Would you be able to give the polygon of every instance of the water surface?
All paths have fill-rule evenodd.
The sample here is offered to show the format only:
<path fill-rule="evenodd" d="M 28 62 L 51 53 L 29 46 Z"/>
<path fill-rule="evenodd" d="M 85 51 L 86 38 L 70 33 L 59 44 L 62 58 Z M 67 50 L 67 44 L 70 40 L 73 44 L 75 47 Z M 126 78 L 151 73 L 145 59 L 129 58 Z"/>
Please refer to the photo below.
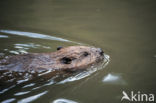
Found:
<path fill-rule="evenodd" d="M 33 103 L 57 103 L 57 101 L 65 101 L 68 103 L 119 103 L 121 102 L 122 92 L 123 90 L 128 93 L 131 91 L 139 91 L 142 93 L 151 93 L 155 94 L 156 88 L 155 77 L 156 67 L 156 31 L 155 27 L 156 23 L 156 14 L 155 10 L 156 0 L 41 0 L 1 0 L 0 3 L 0 58 L 5 56 L 25 53 L 34 52 L 52 52 L 56 50 L 56 47 L 61 46 L 78 45 L 77 43 L 89 45 L 102 48 L 105 52 L 110 55 L 110 62 L 105 68 L 100 70 L 85 78 L 72 82 L 56 85 L 51 85 L 55 82 L 49 79 L 48 83 L 43 82 L 35 83 L 30 83 L 26 85 L 12 86 L 7 92 L 0 94 L 0 102 L 8 103 L 15 102 L 21 103 L 33 101 Z M 11 30 L 17 33 L 10 33 Z M 25 32 L 27 35 L 22 36 Z M 36 34 L 41 34 L 36 37 Z"/>

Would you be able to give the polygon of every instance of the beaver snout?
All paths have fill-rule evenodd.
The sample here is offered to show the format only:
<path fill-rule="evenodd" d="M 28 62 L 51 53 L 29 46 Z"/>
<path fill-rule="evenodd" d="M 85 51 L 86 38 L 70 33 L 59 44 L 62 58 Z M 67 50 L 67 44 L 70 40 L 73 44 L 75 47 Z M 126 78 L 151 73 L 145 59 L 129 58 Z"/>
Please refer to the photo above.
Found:
<path fill-rule="evenodd" d="M 100 48 L 98 48 L 98 51 L 101 56 L 105 55 L 104 54 L 104 51 Z"/>
<path fill-rule="evenodd" d="M 101 48 L 100 55 L 104 56 L 103 55 L 104 53 L 102 49 Z"/>

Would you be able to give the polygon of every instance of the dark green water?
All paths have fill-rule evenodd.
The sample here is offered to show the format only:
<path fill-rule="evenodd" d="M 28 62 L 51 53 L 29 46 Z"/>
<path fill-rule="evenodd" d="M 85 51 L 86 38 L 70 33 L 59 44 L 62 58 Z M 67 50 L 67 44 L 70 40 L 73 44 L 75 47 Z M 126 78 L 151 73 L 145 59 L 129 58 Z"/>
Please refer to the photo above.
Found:
<path fill-rule="evenodd" d="M 57 46 L 63 46 L 76 45 L 76 43 L 66 42 L 56 40 L 35 38 L 10 34 L 2 31 L 3 30 L 23 31 L 31 33 L 37 33 L 57 37 L 76 42 L 102 48 L 110 57 L 110 63 L 102 70 L 100 70 L 86 78 L 68 83 L 57 85 L 44 86 L 29 93 L 21 95 L 14 94 L 20 92 L 29 91 L 33 88 L 38 87 L 39 83 L 30 88 L 22 89 L 20 86 L 12 89 L 4 93 L 0 94 L 0 102 L 6 100 L 12 99 L 15 102 L 24 103 L 24 99 L 41 93 L 37 99 L 32 102 L 35 103 L 51 103 L 55 100 L 62 98 L 75 101 L 81 103 L 121 103 L 122 91 L 124 91 L 129 94 L 131 91 L 149 94 L 151 93 L 156 95 L 156 57 L 156 0 L 0 0 L 0 51 L 1 55 L 11 55 L 16 52 L 21 52 L 17 46 L 20 44 L 26 44 L 29 46 L 23 46 L 23 50 L 29 52 L 50 52 L 55 51 Z"/>

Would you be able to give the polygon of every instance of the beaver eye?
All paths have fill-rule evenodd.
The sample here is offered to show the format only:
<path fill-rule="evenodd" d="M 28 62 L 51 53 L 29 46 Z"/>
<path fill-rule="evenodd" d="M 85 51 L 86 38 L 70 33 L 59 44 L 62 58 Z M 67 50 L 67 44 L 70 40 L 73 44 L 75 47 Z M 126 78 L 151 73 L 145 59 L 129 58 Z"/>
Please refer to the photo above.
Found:
<path fill-rule="evenodd" d="M 64 56 L 61 60 L 62 63 L 66 64 L 70 64 L 72 60 L 69 58 L 65 57 Z"/>
<path fill-rule="evenodd" d="M 88 52 L 84 52 L 83 55 L 84 56 L 88 56 L 90 54 Z"/>
<path fill-rule="evenodd" d="M 62 59 L 61 57 L 61 61 L 60 59 L 61 63 L 65 64 L 69 64 L 73 61 L 72 60 L 77 59 L 75 58 L 69 57 L 71 58 L 67 57 L 63 57 Z"/>

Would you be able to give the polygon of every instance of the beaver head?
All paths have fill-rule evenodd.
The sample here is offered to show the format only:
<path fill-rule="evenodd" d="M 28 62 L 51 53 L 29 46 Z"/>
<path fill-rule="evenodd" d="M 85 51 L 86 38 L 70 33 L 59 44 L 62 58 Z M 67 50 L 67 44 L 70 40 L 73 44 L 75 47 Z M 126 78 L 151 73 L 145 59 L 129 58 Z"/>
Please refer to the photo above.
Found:
<path fill-rule="evenodd" d="M 72 71 L 85 69 L 92 65 L 96 64 L 100 62 L 104 59 L 104 51 L 103 53 L 102 49 L 93 47 L 83 46 L 68 46 L 70 47 L 62 48 L 62 47 L 58 49 L 58 51 L 54 53 L 55 55 L 55 57 L 54 57 L 57 65 L 54 65 L 56 66 L 54 67 L 59 69 Z"/>

